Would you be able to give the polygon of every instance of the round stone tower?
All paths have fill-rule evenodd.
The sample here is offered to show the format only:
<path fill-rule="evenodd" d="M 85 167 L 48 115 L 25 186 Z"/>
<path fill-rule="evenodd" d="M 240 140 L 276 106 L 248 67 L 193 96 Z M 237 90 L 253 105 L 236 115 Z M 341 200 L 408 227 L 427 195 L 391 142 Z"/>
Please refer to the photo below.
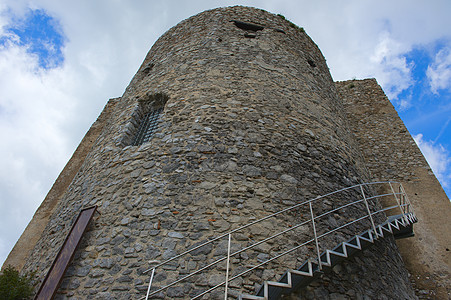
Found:
<path fill-rule="evenodd" d="M 278 15 L 247 7 L 229 7 L 206 11 L 181 22 L 163 35 L 153 46 L 122 97 L 111 101 L 104 128 L 84 160 L 83 164 L 60 200 L 43 233 L 26 262 L 24 270 L 35 270 L 42 281 L 80 210 L 96 204 L 99 214 L 95 215 L 77 250 L 58 291 L 58 297 L 76 299 L 135 299 L 145 296 L 152 266 L 234 229 L 306 200 L 349 186 L 367 181 L 369 177 L 349 129 L 335 86 L 321 52 L 303 30 Z M 325 299 L 372 298 L 388 299 L 413 296 L 403 265 L 392 239 L 388 237 L 290 296 Z M 172 261 L 155 271 L 153 286 L 160 287 L 202 267 L 227 251 L 227 239 L 220 239 Z M 313 247 L 306 247 L 230 283 L 231 296 L 241 292 L 252 293 L 266 280 L 277 280 L 287 268 L 295 268 L 316 251 Z M 278 241 L 261 243 L 255 251 L 241 253 L 230 260 L 231 275 L 247 265 L 265 261 L 290 245 L 295 245 L 312 235 L 312 224 L 305 224 Z M 246 231 L 239 231 L 232 238 L 232 251 L 247 246 L 253 241 L 290 227 L 309 211 L 302 209 L 281 214 L 275 221 L 262 222 Z M 156 296 L 171 298 L 193 297 L 223 281 L 225 264 L 199 273 Z M 352 217 L 360 208 L 317 223 L 318 230 Z M 342 236 L 346 239 L 352 232 L 339 232 L 320 242 L 322 248 L 334 246 Z M 316 213 L 339 204 L 342 198 L 315 206 Z M 216 297 L 223 287 L 203 297 L 209 299 Z"/>

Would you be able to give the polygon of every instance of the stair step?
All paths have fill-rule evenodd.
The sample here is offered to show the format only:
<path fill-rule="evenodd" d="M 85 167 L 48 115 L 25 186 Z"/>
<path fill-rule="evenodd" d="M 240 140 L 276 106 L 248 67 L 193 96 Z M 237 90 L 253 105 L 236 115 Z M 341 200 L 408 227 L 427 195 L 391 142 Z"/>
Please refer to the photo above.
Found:
<path fill-rule="evenodd" d="M 252 295 L 246 294 L 242 294 L 240 295 L 239 295 L 238 299 L 241 300 L 247 299 L 252 300 L 267 300 L 267 298 L 259 296 Z"/>
<path fill-rule="evenodd" d="M 297 270 L 289 270 L 292 274 L 300 276 L 313 277 L 313 272 L 311 273 L 301 271 Z"/>
<path fill-rule="evenodd" d="M 269 289 L 271 287 L 275 287 L 290 288 L 292 287 L 291 284 L 279 282 L 277 281 L 266 281 L 265 283 L 265 287 Z"/>

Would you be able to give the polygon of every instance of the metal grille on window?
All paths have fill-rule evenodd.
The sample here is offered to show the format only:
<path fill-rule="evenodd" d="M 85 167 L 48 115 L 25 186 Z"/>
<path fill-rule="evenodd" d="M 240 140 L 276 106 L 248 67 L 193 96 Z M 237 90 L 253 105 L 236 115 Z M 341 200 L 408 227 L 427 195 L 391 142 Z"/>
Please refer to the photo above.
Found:
<path fill-rule="evenodd" d="M 140 145 L 149 141 L 150 137 L 157 127 L 158 123 L 158 120 L 159 116 L 163 109 L 161 108 L 156 110 L 148 112 L 144 117 L 139 127 L 133 143 L 133 145 Z"/>

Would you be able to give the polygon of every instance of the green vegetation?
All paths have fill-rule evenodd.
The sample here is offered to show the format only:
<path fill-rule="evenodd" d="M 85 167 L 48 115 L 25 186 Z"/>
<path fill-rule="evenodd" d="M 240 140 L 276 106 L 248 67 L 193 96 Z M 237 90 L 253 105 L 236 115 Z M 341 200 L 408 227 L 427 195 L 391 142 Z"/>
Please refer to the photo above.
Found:
<path fill-rule="evenodd" d="M 305 32 L 304 28 L 298 26 L 287 19 L 281 14 L 277 14 L 278 17 L 279 15 L 279 17 L 287 22 L 288 22 L 289 26 L 293 28 L 298 30 L 299 31 L 304 33 Z"/>
<path fill-rule="evenodd" d="M 284 16 L 281 14 L 277 14 L 277 16 L 278 16 L 284 20 L 286 20 L 285 16 Z"/>
<path fill-rule="evenodd" d="M 22 277 L 19 273 L 15 268 L 9 265 L 5 268 L 0 275 L 0 299 L 5 300 L 13 300 L 26 299 L 32 296 L 33 290 L 32 282 L 32 278 L 35 274 L 26 274 Z"/>

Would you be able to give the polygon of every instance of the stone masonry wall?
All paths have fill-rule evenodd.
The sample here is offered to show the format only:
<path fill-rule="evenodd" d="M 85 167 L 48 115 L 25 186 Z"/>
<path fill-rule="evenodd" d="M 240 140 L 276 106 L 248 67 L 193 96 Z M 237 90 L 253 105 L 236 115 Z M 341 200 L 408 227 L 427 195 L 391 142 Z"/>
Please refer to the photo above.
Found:
<path fill-rule="evenodd" d="M 412 275 L 412 281 L 420 298 L 429 299 L 451 299 L 451 254 L 450 250 L 451 240 L 451 203 L 427 163 L 418 147 L 390 102 L 375 79 L 336 82 L 337 87 L 346 109 L 350 123 L 374 180 L 394 180 L 402 182 L 411 201 L 419 221 L 415 226 L 415 237 L 397 241 L 400 251 L 408 269 Z"/>
<path fill-rule="evenodd" d="M 100 214 L 95 217 L 64 278 L 58 297 L 73 299 L 126 299 L 144 297 L 149 277 L 150 260 L 163 261 L 207 240 L 284 208 L 331 191 L 366 181 L 370 178 L 349 127 L 343 107 L 321 52 L 305 33 L 280 17 L 257 9 L 242 7 L 232 7 L 212 10 L 193 16 L 169 30 L 154 45 L 125 92 L 62 199 L 25 265 L 24 270 L 35 270 L 43 278 L 80 209 L 97 204 Z M 413 296 L 402 262 L 394 250 L 387 255 L 376 255 L 394 247 L 393 240 L 387 240 L 368 250 L 364 258 L 349 262 L 348 276 L 356 276 L 362 269 L 375 274 L 383 267 L 385 271 L 378 284 L 367 280 L 354 282 L 355 290 L 363 295 L 377 294 L 392 299 L 394 293 Z M 226 240 L 220 240 L 158 269 L 155 278 L 155 286 L 164 285 L 224 255 Z M 232 259 L 232 274 L 236 274 L 246 265 L 259 263 L 313 236 L 308 224 L 274 242 L 267 242 Z M 264 279 L 276 279 L 288 268 L 292 268 L 315 253 L 313 247 L 308 247 L 232 283 L 232 296 L 240 291 L 253 292 Z M 237 249 L 295 224 L 309 213 L 305 207 L 269 222 L 265 222 L 233 236 L 232 248 Z M 188 298 L 224 280 L 224 264 L 167 290 L 166 298 Z M 164 106 L 157 128 L 149 142 L 139 146 L 129 145 L 145 102 L 146 107 Z M 322 231 L 360 215 L 365 211 L 364 207 L 351 207 L 346 211 L 318 223 L 318 230 Z M 322 250 L 331 246 L 370 225 L 366 222 L 337 233 L 321 241 Z M 332 201 L 315 204 L 315 212 L 319 213 L 350 200 L 337 198 Z M 236 26 L 232 19 L 262 25 L 264 30 L 248 32 Z M 325 288 L 328 294 L 339 294 L 349 298 L 339 284 L 331 284 Z M 204 299 L 221 297 L 220 290 Z M 313 291 L 325 289 L 322 285 L 310 287 Z M 397 288 L 384 288 L 389 282 Z"/>

